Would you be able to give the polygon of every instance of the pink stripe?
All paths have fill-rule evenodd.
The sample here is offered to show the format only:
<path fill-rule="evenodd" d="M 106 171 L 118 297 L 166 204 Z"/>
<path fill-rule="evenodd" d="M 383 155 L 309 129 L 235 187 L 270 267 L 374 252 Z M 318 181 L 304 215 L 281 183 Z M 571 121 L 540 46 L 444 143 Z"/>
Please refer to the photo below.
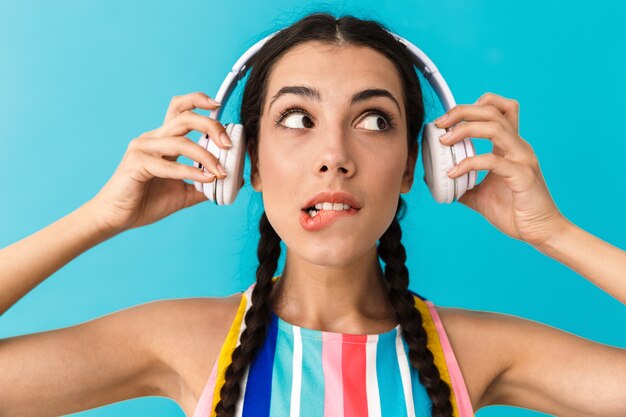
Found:
<path fill-rule="evenodd" d="M 459 417 L 474 417 L 473 410 L 471 403 L 461 371 L 449 341 L 442 322 L 436 309 L 432 302 L 426 300 L 425 302 L 428 307 L 436 328 L 443 349 L 445 361 L 447 365 L 454 391 L 459 412 Z"/>
<path fill-rule="evenodd" d="M 215 385 L 217 371 L 218 359 L 217 358 L 215 362 L 210 376 L 208 381 L 205 387 L 197 404 L 194 412 L 193 417 L 210 416 Z"/>
<path fill-rule="evenodd" d="M 365 379 L 366 377 L 366 347 L 367 335 L 360 335 L 344 334 L 342 348 L 342 368 L 344 392 L 344 415 L 350 416 L 368 417 L 367 395 Z"/>
<path fill-rule="evenodd" d="M 343 417 L 343 384 L 341 372 L 342 352 L 342 348 L 341 339 L 337 344 L 336 334 L 329 334 L 323 331 L 322 338 L 322 360 L 324 379 L 324 417 Z"/>

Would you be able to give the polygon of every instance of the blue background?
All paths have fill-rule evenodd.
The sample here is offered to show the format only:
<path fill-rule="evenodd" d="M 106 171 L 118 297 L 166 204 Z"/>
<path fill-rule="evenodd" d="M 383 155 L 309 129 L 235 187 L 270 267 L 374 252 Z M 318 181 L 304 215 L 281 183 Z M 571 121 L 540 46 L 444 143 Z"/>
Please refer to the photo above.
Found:
<path fill-rule="evenodd" d="M 626 55 L 625 7 L 617 2 L 475 1 L 346 1 L 335 4 L 285 1 L 173 2 L 135 1 L 63 1 L 51 2 L 0 2 L 0 247 L 4 247 L 47 226 L 92 198 L 111 176 L 132 138 L 161 125 L 171 97 L 199 90 L 213 96 L 235 59 L 257 40 L 316 9 L 377 19 L 421 48 L 434 61 L 448 83 L 458 103 L 471 103 L 487 91 L 520 101 L 520 135 L 534 147 L 551 194 L 562 213 L 580 227 L 620 248 L 626 248 L 625 201 L 622 164 Z M 207 202 L 174 214 L 157 223 L 119 235 L 82 254 L 28 294 L 0 318 L 0 338 L 70 326 L 118 310 L 157 299 L 228 295 L 246 288 L 254 280 L 260 196 L 247 185 L 233 206 L 224 209 Z M 506 313 L 539 321 L 599 342 L 626 348 L 624 306 L 578 274 L 526 244 L 503 235 L 480 215 L 461 204 L 438 205 L 430 196 L 419 164 L 414 188 L 405 198 L 410 209 L 402 223 L 412 289 L 441 305 Z M 184 415 L 174 401 L 154 396 L 122 402 L 77 414 L 83 416 Z M 479 416 L 534 416 L 543 414 L 517 408 L 496 406 L 481 410 Z M 478 154 L 490 151 L 490 141 L 475 139 Z M 201 133 L 193 132 L 187 136 L 197 141 Z"/>

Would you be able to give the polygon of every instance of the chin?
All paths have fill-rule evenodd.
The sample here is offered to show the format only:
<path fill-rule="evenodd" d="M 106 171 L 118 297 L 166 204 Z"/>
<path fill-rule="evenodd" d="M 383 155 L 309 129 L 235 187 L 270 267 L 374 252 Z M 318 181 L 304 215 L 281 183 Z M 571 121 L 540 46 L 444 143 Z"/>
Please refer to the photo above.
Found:
<path fill-rule="evenodd" d="M 359 240 L 353 238 L 343 239 L 335 239 L 333 242 L 331 237 L 321 244 L 314 239 L 310 239 L 306 242 L 302 242 L 294 246 L 287 245 L 288 251 L 309 263 L 321 266 L 336 267 L 340 267 L 351 264 L 358 260 L 367 254 L 375 244 L 373 241 L 370 245 L 364 244 L 363 239 Z"/>

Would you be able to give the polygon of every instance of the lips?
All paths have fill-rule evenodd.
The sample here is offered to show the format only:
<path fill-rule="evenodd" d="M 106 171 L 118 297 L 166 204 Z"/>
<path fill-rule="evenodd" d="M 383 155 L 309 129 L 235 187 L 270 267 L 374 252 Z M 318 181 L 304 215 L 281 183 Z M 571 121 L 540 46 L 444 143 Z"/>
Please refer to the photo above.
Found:
<path fill-rule="evenodd" d="M 306 202 L 301 210 L 299 221 L 302 228 L 308 231 L 317 231 L 323 228 L 339 219 L 351 217 L 357 214 L 361 208 L 361 204 L 357 198 L 349 193 L 341 191 L 325 191 L 317 194 L 312 197 Z M 351 207 L 347 210 L 336 211 L 334 210 L 316 210 L 317 214 L 312 218 L 309 214 L 309 209 L 315 209 L 315 204 L 324 202 L 329 203 L 339 203 L 346 204 Z"/>
<path fill-rule="evenodd" d="M 321 210 L 315 217 L 311 217 L 305 209 L 301 210 L 299 221 L 301 226 L 304 230 L 312 232 L 317 231 L 340 219 L 352 217 L 360 211 L 354 208 L 347 210 L 338 211 L 332 210 Z"/>

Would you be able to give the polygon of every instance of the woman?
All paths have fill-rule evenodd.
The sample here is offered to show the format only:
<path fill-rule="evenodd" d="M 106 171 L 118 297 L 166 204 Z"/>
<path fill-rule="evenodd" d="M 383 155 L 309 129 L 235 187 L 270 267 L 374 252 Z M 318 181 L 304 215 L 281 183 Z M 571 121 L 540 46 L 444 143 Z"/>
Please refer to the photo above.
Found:
<path fill-rule="evenodd" d="M 626 416 L 626 352 L 513 316 L 435 306 L 408 290 L 409 279 L 399 222 L 405 204 L 399 195 L 411 190 L 424 111 L 418 79 L 403 47 L 377 23 L 313 13 L 278 34 L 256 55 L 240 108 L 252 165 L 251 185 L 262 194 L 265 209 L 260 222 L 259 263 L 255 283 L 243 293 L 229 297 L 165 300 L 133 307 L 73 327 L 1 340 L 0 358 L 0 416 L 34 416 L 66 414 L 140 396 L 159 395 L 177 400 L 187 415 L 347 415 L 467 416 L 491 404 L 508 404 L 562 416 Z M 206 132 L 225 150 L 229 144 L 222 124 L 193 112 L 194 108 L 213 109 L 220 105 L 201 92 L 173 98 L 162 126 L 131 141 L 117 171 L 97 195 L 74 212 L 33 235 L 0 251 L 0 311 L 5 311 L 41 281 L 82 252 L 119 232 L 152 223 L 178 210 L 205 201 L 206 197 L 181 179 L 209 182 L 226 177 L 211 154 L 184 136 L 192 130 Z M 469 136 L 492 139 L 493 153 L 464 159 L 449 176 L 456 177 L 471 170 L 490 170 L 483 182 L 458 200 L 482 214 L 501 231 L 561 261 L 626 303 L 625 253 L 583 231 L 562 216 L 549 195 L 532 148 L 518 135 L 518 107 L 516 101 L 486 93 L 473 105 L 458 105 L 437 121 L 439 127 L 456 126 L 443 143 L 450 144 Z M 203 164 L 212 174 L 174 162 L 181 154 Z M 283 275 L 275 277 L 282 239 L 288 249 Z M 313 228 L 306 225 L 318 215 L 322 223 Z M 317 353 L 309 339 L 321 340 Z"/>

